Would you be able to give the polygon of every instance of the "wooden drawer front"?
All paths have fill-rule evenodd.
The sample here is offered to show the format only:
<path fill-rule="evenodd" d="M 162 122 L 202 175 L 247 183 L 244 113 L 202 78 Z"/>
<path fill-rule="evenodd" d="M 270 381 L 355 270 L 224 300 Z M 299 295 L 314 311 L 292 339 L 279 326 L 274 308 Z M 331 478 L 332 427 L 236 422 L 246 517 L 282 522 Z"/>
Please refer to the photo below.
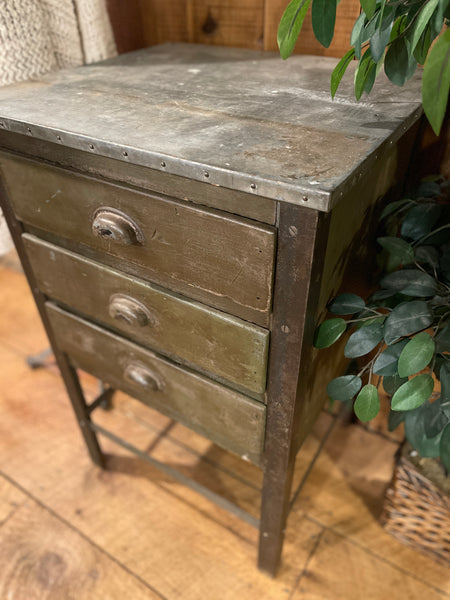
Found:
<path fill-rule="evenodd" d="M 26 160 L 1 155 L 4 177 L 10 198 L 18 218 L 31 225 L 85 245 L 123 260 L 122 268 L 127 269 L 126 262 L 138 267 L 141 276 L 213 306 L 263 325 L 267 325 L 271 304 L 275 240 L 275 230 L 271 227 L 211 210 L 198 208 L 71 173 L 65 170 Z"/>
<path fill-rule="evenodd" d="M 265 390 L 269 332 L 262 328 L 176 295 L 43 241 L 25 233 L 23 239 L 40 289 L 48 296 L 90 317 L 108 325 L 150 348 L 198 368 L 209 374 L 230 382 L 240 389 L 261 395 Z"/>
<path fill-rule="evenodd" d="M 181 368 L 130 342 L 64 311 L 51 303 L 47 303 L 47 312 L 59 346 L 69 356 L 76 366 L 92 374 L 116 389 L 120 389 L 170 417 L 179 421 L 220 445 L 259 464 L 263 446 L 265 422 L 265 406 L 206 378 Z"/>

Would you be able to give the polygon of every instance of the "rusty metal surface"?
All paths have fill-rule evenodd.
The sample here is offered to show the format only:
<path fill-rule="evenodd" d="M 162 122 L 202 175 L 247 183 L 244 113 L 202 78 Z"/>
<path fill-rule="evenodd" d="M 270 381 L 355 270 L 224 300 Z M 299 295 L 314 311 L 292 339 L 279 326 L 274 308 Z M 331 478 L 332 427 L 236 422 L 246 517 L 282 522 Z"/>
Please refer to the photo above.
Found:
<path fill-rule="evenodd" d="M 321 57 L 295 56 L 284 62 L 274 53 L 188 44 L 165 44 L 119 57 L 105 62 L 51 74 L 40 79 L 0 90 L 0 128 L 104 156 L 252 194 L 327 211 L 381 155 L 385 146 L 394 143 L 421 115 L 420 80 L 417 76 L 403 88 L 396 88 L 382 79 L 368 99 L 358 102 L 354 99 L 351 73 L 347 75 L 334 102 L 329 95 L 329 79 L 336 60 Z"/>

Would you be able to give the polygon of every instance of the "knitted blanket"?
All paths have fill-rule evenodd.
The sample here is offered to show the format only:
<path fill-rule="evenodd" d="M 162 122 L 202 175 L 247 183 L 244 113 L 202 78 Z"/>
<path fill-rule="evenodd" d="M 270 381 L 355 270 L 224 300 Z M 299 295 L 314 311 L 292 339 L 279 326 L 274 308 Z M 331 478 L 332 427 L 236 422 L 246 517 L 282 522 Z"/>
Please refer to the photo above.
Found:
<path fill-rule="evenodd" d="M 114 39 L 104 0 L 0 0 L 0 85 L 7 85 L 24 80 L 38 77 L 49 71 L 97 61 L 108 58 L 116 54 Z M 0 254 L 7 252 L 11 245 L 3 218 L 0 211 Z"/>

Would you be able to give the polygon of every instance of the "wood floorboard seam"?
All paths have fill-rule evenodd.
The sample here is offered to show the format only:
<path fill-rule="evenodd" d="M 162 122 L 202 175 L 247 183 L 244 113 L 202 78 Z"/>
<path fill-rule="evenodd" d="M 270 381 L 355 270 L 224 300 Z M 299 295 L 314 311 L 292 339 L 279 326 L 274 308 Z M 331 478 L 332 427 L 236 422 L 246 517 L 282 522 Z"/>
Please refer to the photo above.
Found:
<path fill-rule="evenodd" d="M 344 539 L 349 543 L 363 551 L 393 568 L 405 575 L 419 582 L 447 598 L 450 598 L 450 594 L 447 592 L 433 585 L 419 577 L 414 573 L 390 561 L 383 556 L 375 552 L 369 548 L 359 543 L 352 538 L 344 534 L 332 526 L 328 526 L 324 524 L 318 519 L 309 515 L 308 513 L 304 513 L 304 518 L 310 521 L 316 525 L 323 528 Z"/>
<path fill-rule="evenodd" d="M 309 566 L 318 547 L 327 529 L 328 528 L 323 528 L 321 532 L 319 533 L 315 542 L 308 556 L 304 565 L 293 586 L 290 594 L 288 600 L 292 600 L 293 597 L 297 590 L 300 586 L 302 580 L 306 574 Z"/>
<path fill-rule="evenodd" d="M 57 519 L 66 526 L 76 533 L 98 551 L 116 564 L 141 584 L 155 594 L 162 600 L 170 600 L 156 589 L 139 575 L 133 571 L 114 556 L 109 553 L 66 519 L 53 510 L 53 509 L 41 501 L 21 485 L 1 470 L 0 475 L 7 481 L 23 493 L 32 500 L 40 507 L 45 510 L 51 515 Z"/>
<path fill-rule="evenodd" d="M 21 503 L 20 505 L 13 507 L 6 517 L 2 520 L 0 522 L 0 528 L 4 526 L 7 522 L 11 520 L 22 505 Z"/>

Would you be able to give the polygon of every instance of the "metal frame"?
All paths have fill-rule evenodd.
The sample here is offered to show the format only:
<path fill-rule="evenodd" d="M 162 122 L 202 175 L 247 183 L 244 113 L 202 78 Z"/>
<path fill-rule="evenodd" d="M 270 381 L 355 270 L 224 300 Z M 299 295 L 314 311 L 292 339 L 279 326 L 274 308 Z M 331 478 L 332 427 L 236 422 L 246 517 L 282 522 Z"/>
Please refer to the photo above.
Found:
<path fill-rule="evenodd" d="M 115 390 L 111 388 L 103 389 L 96 399 L 88 405 L 84 396 L 77 373 L 68 356 L 59 350 L 45 311 L 46 298 L 38 289 L 21 237 L 25 227 L 14 217 L 4 185 L 0 182 L 0 205 L 3 210 L 37 306 L 52 347 L 83 436 L 93 462 L 101 468 L 105 468 L 105 459 L 96 434 L 101 434 L 220 506 L 260 530 L 258 567 L 274 577 L 279 567 L 287 517 L 292 504 L 291 495 L 292 478 L 297 452 L 295 436 L 297 423 L 301 415 L 302 402 L 298 394 L 302 349 L 305 341 L 311 343 L 312 329 L 305 329 L 308 307 L 318 288 L 314 274 L 320 267 L 324 252 L 316 252 L 317 246 L 323 245 L 328 231 L 329 217 L 324 213 L 287 204 L 280 204 L 278 219 L 278 240 L 272 336 L 269 361 L 269 379 L 266 436 L 263 464 L 264 479 L 262 492 L 261 519 L 257 519 L 238 506 L 174 469 L 160 462 L 92 421 L 91 415 L 97 408 L 109 403 Z"/>

